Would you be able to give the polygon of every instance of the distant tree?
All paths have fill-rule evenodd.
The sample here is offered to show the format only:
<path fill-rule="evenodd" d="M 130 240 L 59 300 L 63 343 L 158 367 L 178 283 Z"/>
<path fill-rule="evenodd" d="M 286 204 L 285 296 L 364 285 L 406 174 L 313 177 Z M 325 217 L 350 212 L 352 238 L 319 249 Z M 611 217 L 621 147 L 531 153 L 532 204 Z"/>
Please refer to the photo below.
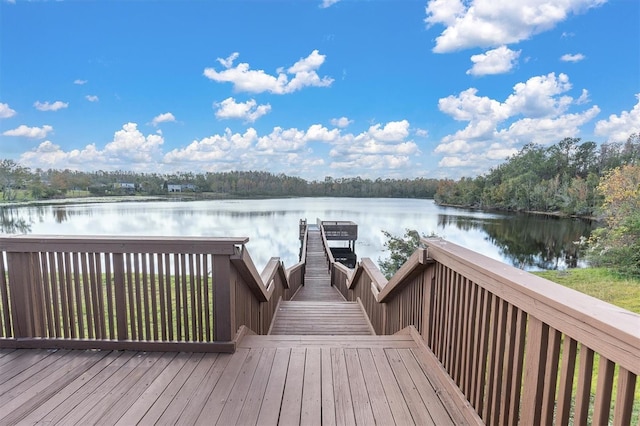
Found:
<path fill-rule="evenodd" d="M 410 229 L 406 229 L 403 237 L 396 236 L 387 231 L 381 230 L 387 240 L 383 245 L 389 252 L 389 258 L 385 259 L 379 259 L 378 263 L 381 271 L 389 280 L 421 245 L 420 240 L 421 236 L 418 231 Z"/>
<path fill-rule="evenodd" d="M 601 181 L 597 189 L 604 198 L 602 209 L 603 218 L 606 226 L 594 231 L 589 242 L 588 258 L 592 264 L 611 267 L 624 275 L 640 277 L 640 165 L 628 164 L 610 171 Z"/>

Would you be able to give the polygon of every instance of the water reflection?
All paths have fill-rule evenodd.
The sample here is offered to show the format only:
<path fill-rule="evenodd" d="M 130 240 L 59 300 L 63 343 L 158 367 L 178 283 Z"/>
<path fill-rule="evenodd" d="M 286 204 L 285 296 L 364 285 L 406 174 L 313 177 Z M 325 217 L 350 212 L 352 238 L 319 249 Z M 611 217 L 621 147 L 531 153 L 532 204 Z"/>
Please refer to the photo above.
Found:
<path fill-rule="evenodd" d="M 279 256 L 288 267 L 298 261 L 298 219 L 307 218 L 311 224 L 318 218 L 326 220 L 349 220 L 359 225 L 359 237 L 355 247 L 358 258 L 368 257 L 375 261 L 385 256 L 382 229 L 401 236 L 406 229 L 416 229 L 425 234 L 435 233 L 455 243 L 524 269 L 551 269 L 581 265 L 573 241 L 590 234 L 592 225 L 579 220 L 545 218 L 539 216 L 500 214 L 439 207 L 429 200 L 322 198 L 299 198 L 295 199 L 236 200 L 195 201 L 187 202 L 171 201 L 77 204 L 1 209 L 2 232 L 69 235 L 117 235 L 208 236 L 250 237 L 248 248 L 257 266 L 260 270 L 272 256 Z"/>
<path fill-rule="evenodd" d="M 4 207 L 0 209 L 0 232 L 7 234 L 23 234 L 31 232 L 31 224 L 29 220 L 21 215 L 17 208 L 13 208 Z"/>
<path fill-rule="evenodd" d="M 590 221 L 575 219 L 563 219 L 536 215 L 517 214 L 497 219 L 480 219 L 469 217 L 439 215 L 438 220 L 439 226 L 444 228 L 453 225 L 462 230 L 481 229 L 486 233 L 486 238 L 500 250 L 500 254 L 511 264 L 522 269 L 548 269 L 573 268 L 584 265 L 580 263 L 578 247 L 576 243 L 581 237 L 590 235 L 593 225 Z"/>

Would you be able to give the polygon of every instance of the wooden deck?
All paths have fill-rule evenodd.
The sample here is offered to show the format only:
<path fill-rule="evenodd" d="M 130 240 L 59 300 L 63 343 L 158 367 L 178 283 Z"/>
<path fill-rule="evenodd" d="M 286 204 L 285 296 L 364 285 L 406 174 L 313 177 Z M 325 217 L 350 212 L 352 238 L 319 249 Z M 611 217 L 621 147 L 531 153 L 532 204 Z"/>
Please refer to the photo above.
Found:
<path fill-rule="evenodd" d="M 440 425 L 465 423 L 453 403 L 442 389 L 432 367 L 430 356 L 410 333 L 390 336 L 245 336 L 234 354 L 170 353 L 100 351 L 30 350 L 0 350 L 0 424 L 181 424 L 258 425 L 292 424 L 399 424 Z"/>

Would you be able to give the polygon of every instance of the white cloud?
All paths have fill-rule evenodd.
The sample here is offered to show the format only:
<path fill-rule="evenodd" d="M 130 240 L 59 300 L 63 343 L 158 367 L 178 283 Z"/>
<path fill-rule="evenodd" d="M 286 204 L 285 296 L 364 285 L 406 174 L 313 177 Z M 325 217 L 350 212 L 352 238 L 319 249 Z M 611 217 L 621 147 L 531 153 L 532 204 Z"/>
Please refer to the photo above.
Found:
<path fill-rule="evenodd" d="M 8 104 L 4 103 L 0 103 L 0 118 L 10 118 L 16 115 L 16 111 L 11 108 Z"/>
<path fill-rule="evenodd" d="M 415 130 L 415 132 L 416 136 L 425 138 L 428 137 L 429 134 L 427 130 L 419 128 Z"/>
<path fill-rule="evenodd" d="M 240 134 L 227 128 L 224 132 L 195 140 L 184 146 L 163 152 L 164 140 L 161 134 L 142 134 L 135 123 L 128 123 L 115 133 L 112 141 L 101 147 L 94 143 L 88 144 L 83 148 L 66 151 L 59 145 L 47 139 L 35 149 L 23 154 L 20 159 L 21 164 L 34 168 L 50 168 L 78 170 L 130 170 L 148 172 L 198 171 L 267 170 L 273 173 L 284 173 L 318 179 L 325 176 L 328 168 L 342 171 L 343 175 L 375 178 L 381 176 L 405 176 L 420 152 L 416 143 L 410 139 L 409 124 L 407 120 L 385 123 L 376 123 L 358 133 L 345 133 L 339 128 L 313 124 L 305 129 L 274 127 L 271 131 L 261 134 L 252 127 Z"/>
<path fill-rule="evenodd" d="M 97 102 L 99 101 L 99 97 L 95 95 L 88 95 L 84 98 L 90 102 Z"/>
<path fill-rule="evenodd" d="M 635 95 L 637 102 L 631 111 L 623 111 L 619 114 L 621 115 L 611 114 L 607 120 L 599 120 L 595 126 L 595 134 L 597 135 L 606 137 L 609 142 L 625 142 L 632 133 L 640 133 L 640 93 Z"/>
<path fill-rule="evenodd" d="M 491 47 L 511 44 L 528 39 L 532 36 L 555 27 L 559 23 L 567 19 L 569 15 L 580 13 L 588 9 L 602 5 L 607 0 L 564 0 L 555 2 L 536 0 L 479 0 L 429 0 L 426 7 L 426 21 L 429 26 L 440 24 L 446 27 L 436 39 L 436 43 L 433 52 L 444 53 L 476 47 Z"/>
<path fill-rule="evenodd" d="M 383 127 L 379 124 L 374 125 L 369 128 L 368 135 L 373 139 L 385 142 L 399 142 L 404 140 L 409 134 L 409 123 L 406 119 L 401 121 L 389 122 Z"/>
<path fill-rule="evenodd" d="M 88 82 L 87 80 L 77 79 L 75 81 L 74 79 L 74 84 L 79 85 L 83 85 L 87 83 Z"/>
<path fill-rule="evenodd" d="M 589 93 L 587 89 L 583 89 L 582 92 L 582 93 L 578 99 L 576 100 L 576 104 L 581 105 L 579 104 L 584 104 L 590 102 Z"/>
<path fill-rule="evenodd" d="M 560 60 L 566 62 L 578 62 L 583 60 L 587 57 L 584 55 L 580 53 L 576 53 L 578 54 L 565 54 L 561 56 Z"/>
<path fill-rule="evenodd" d="M 319 124 L 315 124 L 310 126 L 305 135 L 305 141 L 311 141 L 334 142 L 340 137 L 340 132 L 338 129 L 334 129 L 330 130 L 323 126 Z"/>
<path fill-rule="evenodd" d="M 100 150 L 95 144 L 90 144 L 81 149 L 75 149 L 65 152 L 60 146 L 48 141 L 42 142 L 36 149 L 24 153 L 20 158 L 20 163 L 32 168 L 50 168 L 78 170 L 105 170 L 128 170 L 156 172 L 160 171 L 162 154 L 161 147 L 164 142 L 162 136 L 155 134 L 144 136 L 137 128 L 137 123 L 127 123 L 119 130 L 115 132 L 113 140 L 105 145 L 104 149 Z"/>
<path fill-rule="evenodd" d="M 3 132 L 3 135 L 8 136 L 12 136 L 25 137 L 35 139 L 44 139 L 47 135 L 49 133 L 53 131 L 53 127 L 49 125 L 45 125 L 41 128 L 37 127 L 29 127 L 25 125 L 21 125 L 14 129 Z"/>
<path fill-rule="evenodd" d="M 153 126 L 157 126 L 161 123 L 168 122 L 174 122 L 176 121 L 175 116 L 170 112 L 166 112 L 168 113 L 164 113 L 160 114 L 153 118 L 152 123 Z"/>
<path fill-rule="evenodd" d="M 387 123 L 383 126 L 379 124 L 372 125 L 368 130 L 357 135 L 347 134 L 335 141 L 330 153 L 332 160 L 330 167 L 357 175 L 359 170 L 365 169 L 376 170 L 386 169 L 391 170 L 398 170 L 409 166 L 412 157 L 420 153 L 416 143 L 407 139 L 409 135 L 409 124 L 407 120 Z"/>
<path fill-rule="evenodd" d="M 254 145 L 258 138 L 257 133 L 253 128 L 246 129 L 245 134 L 233 133 L 228 127 L 223 135 L 215 135 L 194 141 L 186 147 L 182 149 L 175 149 L 164 155 L 164 162 L 169 163 L 176 163 L 183 166 L 188 163 L 195 164 L 201 163 L 221 162 L 236 163 L 243 153 L 250 147 Z"/>
<path fill-rule="evenodd" d="M 439 109 L 456 120 L 469 122 L 466 127 L 442 138 L 434 152 L 445 156 L 440 162 L 441 167 L 482 167 L 486 169 L 516 152 L 518 147 L 530 142 L 545 144 L 556 142 L 563 138 L 577 135 L 583 125 L 594 119 L 600 110 L 597 106 L 578 112 L 568 113 L 569 108 L 588 102 L 588 92 L 584 89 L 579 98 L 575 99 L 567 94 L 572 88 L 568 75 L 551 73 L 546 75 L 536 76 L 515 85 L 512 92 L 503 102 L 478 95 L 477 89 L 470 88 L 455 96 L 450 96 L 439 100 Z"/>
<path fill-rule="evenodd" d="M 223 67 L 227 69 L 232 67 L 234 61 L 239 57 L 239 53 L 237 52 L 233 52 L 229 57 L 225 58 L 217 58 L 217 60 Z"/>
<path fill-rule="evenodd" d="M 331 119 L 330 123 L 335 127 L 344 128 L 348 127 L 349 125 L 353 123 L 353 120 L 347 119 L 349 118 L 343 116 L 343 117 Z"/>
<path fill-rule="evenodd" d="M 322 8 L 327 8 L 337 3 L 342 0 L 323 0 L 320 6 Z"/>
<path fill-rule="evenodd" d="M 229 97 L 221 102 L 213 104 L 218 108 L 214 115 L 219 119 L 241 119 L 245 122 L 254 122 L 259 118 L 265 115 L 271 111 L 271 107 L 270 104 L 258 105 L 254 99 L 251 99 L 245 102 L 237 102 L 233 97 Z"/>
<path fill-rule="evenodd" d="M 137 124 L 131 122 L 124 125 L 122 129 L 115 132 L 113 141 L 107 144 L 104 151 L 107 156 L 122 159 L 131 159 L 137 162 L 150 162 L 160 154 L 160 148 L 164 141 L 161 135 L 155 134 L 149 135 L 145 137 L 137 128 Z"/>
<path fill-rule="evenodd" d="M 487 51 L 483 54 L 475 55 L 471 56 L 471 60 L 474 64 L 471 69 L 467 70 L 467 74 L 479 76 L 493 74 L 500 74 L 508 72 L 514 67 L 521 52 L 522 51 L 514 51 L 504 46 L 499 47 L 499 48 Z"/>
<path fill-rule="evenodd" d="M 317 73 L 318 68 L 324 63 L 326 55 L 322 55 L 315 49 L 308 57 L 302 58 L 286 70 L 278 69 L 277 76 L 268 74 L 263 70 L 251 70 L 248 63 L 241 63 L 233 68 L 233 63 L 239 54 L 235 53 L 225 59 L 218 58 L 218 62 L 222 64 L 225 69 L 219 72 L 213 68 L 206 68 L 203 74 L 208 78 L 217 82 L 229 82 L 233 84 L 235 90 L 241 92 L 259 93 L 266 92 L 277 94 L 285 94 L 294 92 L 306 87 L 329 87 L 334 80 L 326 76 L 321 78 Z"/>
<path fill-rule="evenodd" d="M 276 152 L 287 152 L 298 151 L 306 146 L 305 132 L 294 128 L 288 129 L 284 129 L 280 127 L 275 127 L 272 132 L 268 135 L 260 137 L 256 145 L 257 149 L 271 153 Z"/>
<path fill-rule="evenodd" d="M 49 101 L 44 102 L 36 101 L 34 104 L 34 106 L 37 110 L 42 111 L 57 111 L 68 107 L 68 103 L 67 103 L 60 101 L 56 101 L 52 103 L 47 102 Z"/>

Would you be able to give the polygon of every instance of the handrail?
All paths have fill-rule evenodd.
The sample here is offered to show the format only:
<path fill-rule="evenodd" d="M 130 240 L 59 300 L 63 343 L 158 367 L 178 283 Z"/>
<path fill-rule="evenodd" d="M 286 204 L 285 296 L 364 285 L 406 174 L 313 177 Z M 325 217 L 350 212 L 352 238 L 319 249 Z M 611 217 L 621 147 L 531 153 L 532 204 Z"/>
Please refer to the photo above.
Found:
<path fill-rule="evenodd" d="M 618 364 L 640 375 L 640 316 L 627 310 L 507 265 L 451 243 L 438 239 L 424 239 L 429 257 L 440 264 L 450 267 L 454 267 L 466 275 L 474 277 L 474 282 L 495 294 L 499 294 L 502 299 L 566 335 L 587 345 L 592 349 L 606 356 L 619 357 Z M 625 354 L 620 358 L 620 351 Z"/>
<path fill-rule="evenodd" d="M 585 424 L 590 417 L 594 424 L 629 424 L 634 407 L 637 377 L 640 372 L 640 316 L 440 239 L 423 239 L 426 248 L 417 250 L 388 282 L 373 262 L 365 257 L 353 271 L 335 263 L 332 267 L 332 283 L 349 301 L 360 300 L 377 334 L 391 334 L 413 325 L 473 408 L 486 424 L 513 424 L 521 422 L 535 424 L 567 424 L 571 414 L 575 424 Z M 614 376 L 618 378 L 614 392 Z"/>
<path fill-rule="evenodd" d="M 0 347 L 43 347 L 154 350 L 234 351 L 234 337 L 242 324 L 259 333 L 266 333 L 278 299 L 288 300 L 302 283 L 304 261 L 287 271 L 278 258 L 272 258 L 260 275 L 246 248 L 247 238 L 82 236 L 76 237 L 33 235 L 0 236 Z"/>

